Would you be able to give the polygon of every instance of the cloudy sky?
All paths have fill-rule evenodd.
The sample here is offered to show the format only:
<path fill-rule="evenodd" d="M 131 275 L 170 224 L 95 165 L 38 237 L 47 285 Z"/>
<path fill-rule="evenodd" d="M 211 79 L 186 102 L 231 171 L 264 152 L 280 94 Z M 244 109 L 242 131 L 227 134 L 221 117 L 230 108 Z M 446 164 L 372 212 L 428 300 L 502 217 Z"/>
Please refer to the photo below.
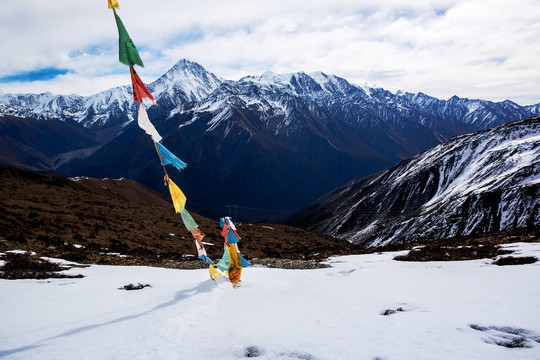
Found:
<path fill-rule="evenodd" d="M 523 105 L 540 103 L 540 0 L 278 0 L 119 0 L 121 8 L 118 13 L 137 47 L 145 64 L 138 72 L 144 82 L 152 82 L 182 58 L 198 62 L 207 69 L 226 79 L 236 80 L 244 76 L 261 74 L 266 71 L 282 73 L 319 71 L 340 76 L 355 84 L 381 87 L 391 91 L 422 92 L 445 100 L 454 95 L 498 101 L 509 99 Z M 129 83 L 129 70 L 118 62 L 118 35 L 112 11 L 108 9 L 106 0 L 0 0 L 0 89 L 5 92 L 46 92 L 89 95 L 108 88 Z"/>

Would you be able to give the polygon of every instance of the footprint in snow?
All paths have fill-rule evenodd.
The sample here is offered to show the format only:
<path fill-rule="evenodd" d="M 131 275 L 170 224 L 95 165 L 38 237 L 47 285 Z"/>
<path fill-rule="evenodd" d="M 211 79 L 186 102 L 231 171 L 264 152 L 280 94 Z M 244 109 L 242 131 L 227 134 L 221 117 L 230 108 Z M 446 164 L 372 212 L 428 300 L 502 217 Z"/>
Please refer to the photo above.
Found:
<path fill-rule="evenodd" d="M 352 269 L 349 269 L 336 272 L 330 272 L 326 273 L 326 276 L 331 277 L 335 277 L 348 276 L 357 270 L 356 268 Z"/>
<path fill-rule="evenodd" d="M 302 352 L 282 352 L 277 359 L 284 360 L 316 360 L 316 358 L 312 355 L 308 353 Z"/>
<path fill-rule="evenodd" d="M 285 352 L 281 352 L 270 358 L 278 360 L 318 360 L 311 354 L 306 352 L 290 351 Z M 244 349 L 242 357 L 249 358 L 255 358 L 263 355 L 267 352 L 260 347 L 256 346 L 249 346 Z"/>
<path fill-rule="evenodd" d="M 531 348 L 535 342 L 540 344 L 540 335 L 530 330 L 519 328 L 515 328 L 507 326 L 498 327 L 496 326 L 491 326 L 487 327 L 475 324 L 470 324 L 469 327 L 478 331 L 484 332 L 489 337 L 481 339 L 486 343 L 498 345 L 509 348 Z"/>

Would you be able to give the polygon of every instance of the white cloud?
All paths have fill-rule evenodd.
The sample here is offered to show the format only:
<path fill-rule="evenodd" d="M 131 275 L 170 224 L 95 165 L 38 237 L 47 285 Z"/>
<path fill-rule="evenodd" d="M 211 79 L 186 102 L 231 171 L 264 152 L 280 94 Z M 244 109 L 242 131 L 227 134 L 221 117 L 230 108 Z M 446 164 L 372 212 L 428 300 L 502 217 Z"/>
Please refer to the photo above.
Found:
<path fill-rule="evenodd" d="M 146 82 L 155 79 L 182 58 L 192 59 L 222 77 L 232 79 L 269 70 L 278 72 L 321 71 L 341 76 L 354 83 L 380 86 L 390 90 L 421 91 L 441 99 L 454 95 L 495 100 L 509 99 L 525 104 L 540 102 L 540 92 L 536 86 L 540 81 L 540 48 L 535 45 L 540 35 L 540 3 L 536 0 L 432 0 L 385 0 L 374 2 L 351 0 L 318 1 L 314 0 L 230 0 L 177 1 L 165 0 L 158 3 L 140 0 L 120 0 L 121 8 L 119 12 L 146 65 L 140 74 Z M 46 83 L 0 84 L 3 91 L 45 91 L 54 89 L 58 92 L 90 94 L 111 86 L 126 69 L 117 62 L 117 32 L 113 17 L 103 1 L 87 0 L 1 0 L 0 5 L 0 30 L 4 35 L 2 45 L 0 76 L 52 66 L 70 70 L 70 74 Z"/>

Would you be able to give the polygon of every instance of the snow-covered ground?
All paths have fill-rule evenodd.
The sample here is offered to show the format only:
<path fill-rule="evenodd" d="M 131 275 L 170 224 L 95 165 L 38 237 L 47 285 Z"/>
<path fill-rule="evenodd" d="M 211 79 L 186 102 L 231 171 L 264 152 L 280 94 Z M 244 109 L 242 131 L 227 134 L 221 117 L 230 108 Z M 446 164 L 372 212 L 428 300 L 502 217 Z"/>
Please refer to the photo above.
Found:
<path fill-rule="evenodd" d="M 67 270 L 73 274 L 84 274 L 82 279 L 22 280 L 0 280 L 0 358 L 11 359 L 237 359 L 247 357 L 263 359 L 519 359 L 540 359 L 540 263 L 511 266 L 493 266 L 490 260 L 415 263 L 393 261 L 396 252 L 333 258 L 328 261 L 332 268 L 312 270 L 288 270 L 251 267 L 244 269 L 241 288 L 234 289 L 223 277 L 216 286 L 209 278 L 207 270 L 180 270 L 145 267 L 94 266 Z M 540 243 L 507 245 L 521 253 L 513 256 L 540 256 Z M 525 348 L 508 348 L 495 343 L 522 339 Z M 130 283 L 152 285 L 141 290 L 127 291 L 118 289 Z M 383 316 L 385 310 L 402 310 Z"/>

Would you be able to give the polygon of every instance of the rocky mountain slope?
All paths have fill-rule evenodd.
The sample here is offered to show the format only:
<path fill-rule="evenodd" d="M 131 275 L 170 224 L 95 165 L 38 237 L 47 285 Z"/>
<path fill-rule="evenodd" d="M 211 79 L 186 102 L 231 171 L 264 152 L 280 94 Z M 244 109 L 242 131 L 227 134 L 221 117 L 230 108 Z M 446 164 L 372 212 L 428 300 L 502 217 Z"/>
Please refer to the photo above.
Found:
<path fill-rule="evenodd" d="M 189 164 L 188 168 L 179 175 L 175 175 L 190 199 L 190 204 L 204 215 L 215 217 L 233 205 L 242 219 L 282 218 L 304 206 L 318 197 L 352 179 L 382 170 L 452 137 L 538 114 L 538 106 L 523 107 L 509 101 L 498 103 L 453 97 L 447 101 L 433 98 L 424 94 L 392 93 L 383 89 L 354 85 L 339 77 L 318 72 L 312 73 L 275 74 L 270 72 L 233 81 L 223 80 L 195 63 L 183 59 L 163 76 L 147 86 L 157 99 L 157 104 L 148 107 L 149 117 L 163 137 L 163 144 Z M 157 190 L 163 190 L 161 171 L 151 141 L 133 121 L 136 117 L 129 87 L 119 87 L 88 97 L 41 94 L 0 94 L 0 123 L 9 123 L 0 134 L 0 147 L 10 150 L 0 154 L 0 162 L 43 171 L 55 171 L 69 176 L 124 177 L 136 180 Z M 21 126 L 35 120 L 44 138 L 70 139 L 70 144 L 45 147 L 49 153 L 39 153 L 44 144 L 33 137 L 20 138 Z M 70 123 L 70 132 L 57 130 L 59 122 Z"/>
<path fill-rule="evenodd" d="M 40 256 L 57 257 L 84 263 L 152 265 L 174 267 L 204 267 L 204 263 L 196 258 L 197 253 L 192 236 L 184 227 L 180 215 L 175 213 L 169 197 L 151 190 L 133 181 L 126 179 L 67 178 L 53 175 L 41 175 L 0 164 L 0 252 L 17 249 L 35 252 Z M 243 254 L 257 263 L 268 263 L 268 258 L 280 258 L 282 267 L 285 260 L 317 260 L 333 254 L 346 254 L 358 252 L 357 247 L 337 239 L 312 233 L 288 226 L 257 223 L 237 223 L 239 233 L 242 238 L 240 245 Z M 223 239 L 219 222 L 190 212 L 206 236 L 205 240 L 207 252 L 212 259 L 219 260 L 223 253 Z"/>
<path fill-rule="evenodd" d="M 540 116 L 468 135 L 459 136 L 426 151 L 389 169 L 370 176 L 354 180 L 319 199 L 289 220 L 290 224 L 341 238 L 359 244 L 371 246 L 422 241 L 521 228 L 534 228 L 540 226 Z"/>

